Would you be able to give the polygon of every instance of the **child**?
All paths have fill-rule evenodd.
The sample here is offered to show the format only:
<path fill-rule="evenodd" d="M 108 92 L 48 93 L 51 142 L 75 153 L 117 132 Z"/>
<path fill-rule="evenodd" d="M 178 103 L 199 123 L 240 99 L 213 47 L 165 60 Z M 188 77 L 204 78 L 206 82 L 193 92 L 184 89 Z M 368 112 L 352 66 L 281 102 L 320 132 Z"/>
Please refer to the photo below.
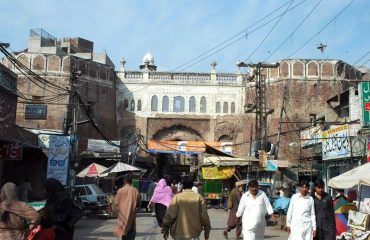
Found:
<path fill-rule="evenodd" d="M 32 230 L 28 238 L 28 240 L 32 239 L 33 240 L 55 240 L 55 233 L 53 223 L 53 213 L 52 208 L 48 207 L 45 207 L 39 210 L 39 212 L 41 217 L 40 221 L 39 226 L 38 226 Z"/>

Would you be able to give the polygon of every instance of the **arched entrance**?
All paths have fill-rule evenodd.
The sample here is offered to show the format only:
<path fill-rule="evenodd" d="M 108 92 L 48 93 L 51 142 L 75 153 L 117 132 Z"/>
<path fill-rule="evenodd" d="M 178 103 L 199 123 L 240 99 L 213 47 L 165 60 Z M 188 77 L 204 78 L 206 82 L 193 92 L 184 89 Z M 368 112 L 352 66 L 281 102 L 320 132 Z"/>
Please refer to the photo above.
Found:
<path fill-rule="evenodd" d="M 158 140 L 163 140 L 182 141 L 204 141 L 203 137 L 199 134 L 199 132 L 193 129 L 186 126 L 180 125 L 173 125 L 173 126 L 166 128 L 164 128 L 158 131 L 153 135 L 153 139 Z"/>

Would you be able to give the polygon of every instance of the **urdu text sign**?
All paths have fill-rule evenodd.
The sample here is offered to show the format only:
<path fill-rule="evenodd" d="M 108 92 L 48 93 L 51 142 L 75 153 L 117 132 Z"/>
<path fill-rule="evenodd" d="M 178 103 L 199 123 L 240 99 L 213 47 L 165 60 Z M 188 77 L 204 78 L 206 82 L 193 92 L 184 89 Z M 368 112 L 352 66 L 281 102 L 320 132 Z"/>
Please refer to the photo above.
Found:
<path fill-rule="evenodd" d="M 362 118 L 363 122 L 363 126 L 370 126 L 370 82 L 363 82 L 361 83 L 362 95 L 362 113 L 363 117 Z"/>

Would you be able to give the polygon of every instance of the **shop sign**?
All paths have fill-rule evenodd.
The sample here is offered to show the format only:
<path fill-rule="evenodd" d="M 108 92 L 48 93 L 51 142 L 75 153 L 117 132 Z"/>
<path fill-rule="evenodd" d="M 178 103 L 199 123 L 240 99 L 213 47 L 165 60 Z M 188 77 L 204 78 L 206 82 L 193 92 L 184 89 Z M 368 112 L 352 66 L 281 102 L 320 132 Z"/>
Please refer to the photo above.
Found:
<path fill-rule="evenodd" d="M 54 178 L 60 181 L 63 185 L 67 185 L 68 167 L 69 163 L 70 141 L 70 137 L 68 136 L 54 135 L 50 135 L 49 148 L 48 155 L 47 178 Z"/>
<path fill-rule="evenodd" d="M 343 125 L 326 131 L 323 131 L 322 136 L 322 159 L 325 160 L 344 158 L 347 158 L 351 156 L 351 149 L 349 137 L 349 128 L 348 123 L 347 125 Z"/>
<path fill-rule="evenodd" d="M 233 175 L 235 171 L 235 167 L 202 167 L 202 173 L 203 179 L 227 179 L 233 176 Z"/>
<path fill-rule="evenodd" d="M 301 147 L 305 147 L 314 145 L 322 142 L 321 137 L 322 139 L 322 131 L 320 127 L 321 126 L 315 126 L 301 131 Z"/>
<path fill-rule="evenodd" d="M 12 142 L 8 143 L 0 143 L 0 159 L 5 160 L 22 160 L 23 146 L 21 143 L 17 142 Z"/>
<path fill-rule="evenodd" d="M 47 105 L 45 104 L 27 104 L 25 107 L 25 119 L 31 119 L 46 120 L 47 118 Z"/>
<path fill-rule="evenodd" d="M 367 149 L 367 162 L 370 162 L 370 136 L 368 136 Z"/>
<path fill-rule="evenodd" d="M 365 126 L 370 126 L 370 82 L 362 82 L 361 84 L 362 102 L 362 125 Z"/>
<path fill-rule="evenodd" d="M 115 146 L 111 145 L 107 142 L 105 140 L 93 139 L 88 139 L 88 144 L 87 151 L 105 153 L 120 153 L 120 147 Z M 112 141 L 114 144 L 119 145 L 120 145 L 120 141 Z"/>

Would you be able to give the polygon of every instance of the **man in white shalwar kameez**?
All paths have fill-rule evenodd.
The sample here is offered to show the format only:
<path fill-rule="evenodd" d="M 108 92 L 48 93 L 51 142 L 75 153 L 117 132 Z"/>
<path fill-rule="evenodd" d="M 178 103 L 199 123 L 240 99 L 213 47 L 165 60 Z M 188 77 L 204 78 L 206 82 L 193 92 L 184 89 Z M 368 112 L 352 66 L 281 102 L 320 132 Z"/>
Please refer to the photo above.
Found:
<path fill-rule="evenodd" d="M 248 184 L 248 192 L 242 195 L 236 215 L 240 219 L 242 216 L 242 232 L 244 240 L 264 240 L 264 233 L 266 225 L 265 214 L 272 215 L 272 220 L 276 221 L 275 217 L 273 214 L 273 209 L 266 195 L 263 191 L 258 191 L 258 182 L 255 180 L 251 180 Z"/>
<path fill-rule="evenodd" d="M 314 201 L 312 197 L 308 194 L 310 186 L 308 180 L 302 180 L 300 183 L 300 192 L 293 195 L 291 199 L 287 214 L 287 228 L 290 233 L 289 240 L 312 240 L 316 233 L 316 219 L 314 205 Z"/>

